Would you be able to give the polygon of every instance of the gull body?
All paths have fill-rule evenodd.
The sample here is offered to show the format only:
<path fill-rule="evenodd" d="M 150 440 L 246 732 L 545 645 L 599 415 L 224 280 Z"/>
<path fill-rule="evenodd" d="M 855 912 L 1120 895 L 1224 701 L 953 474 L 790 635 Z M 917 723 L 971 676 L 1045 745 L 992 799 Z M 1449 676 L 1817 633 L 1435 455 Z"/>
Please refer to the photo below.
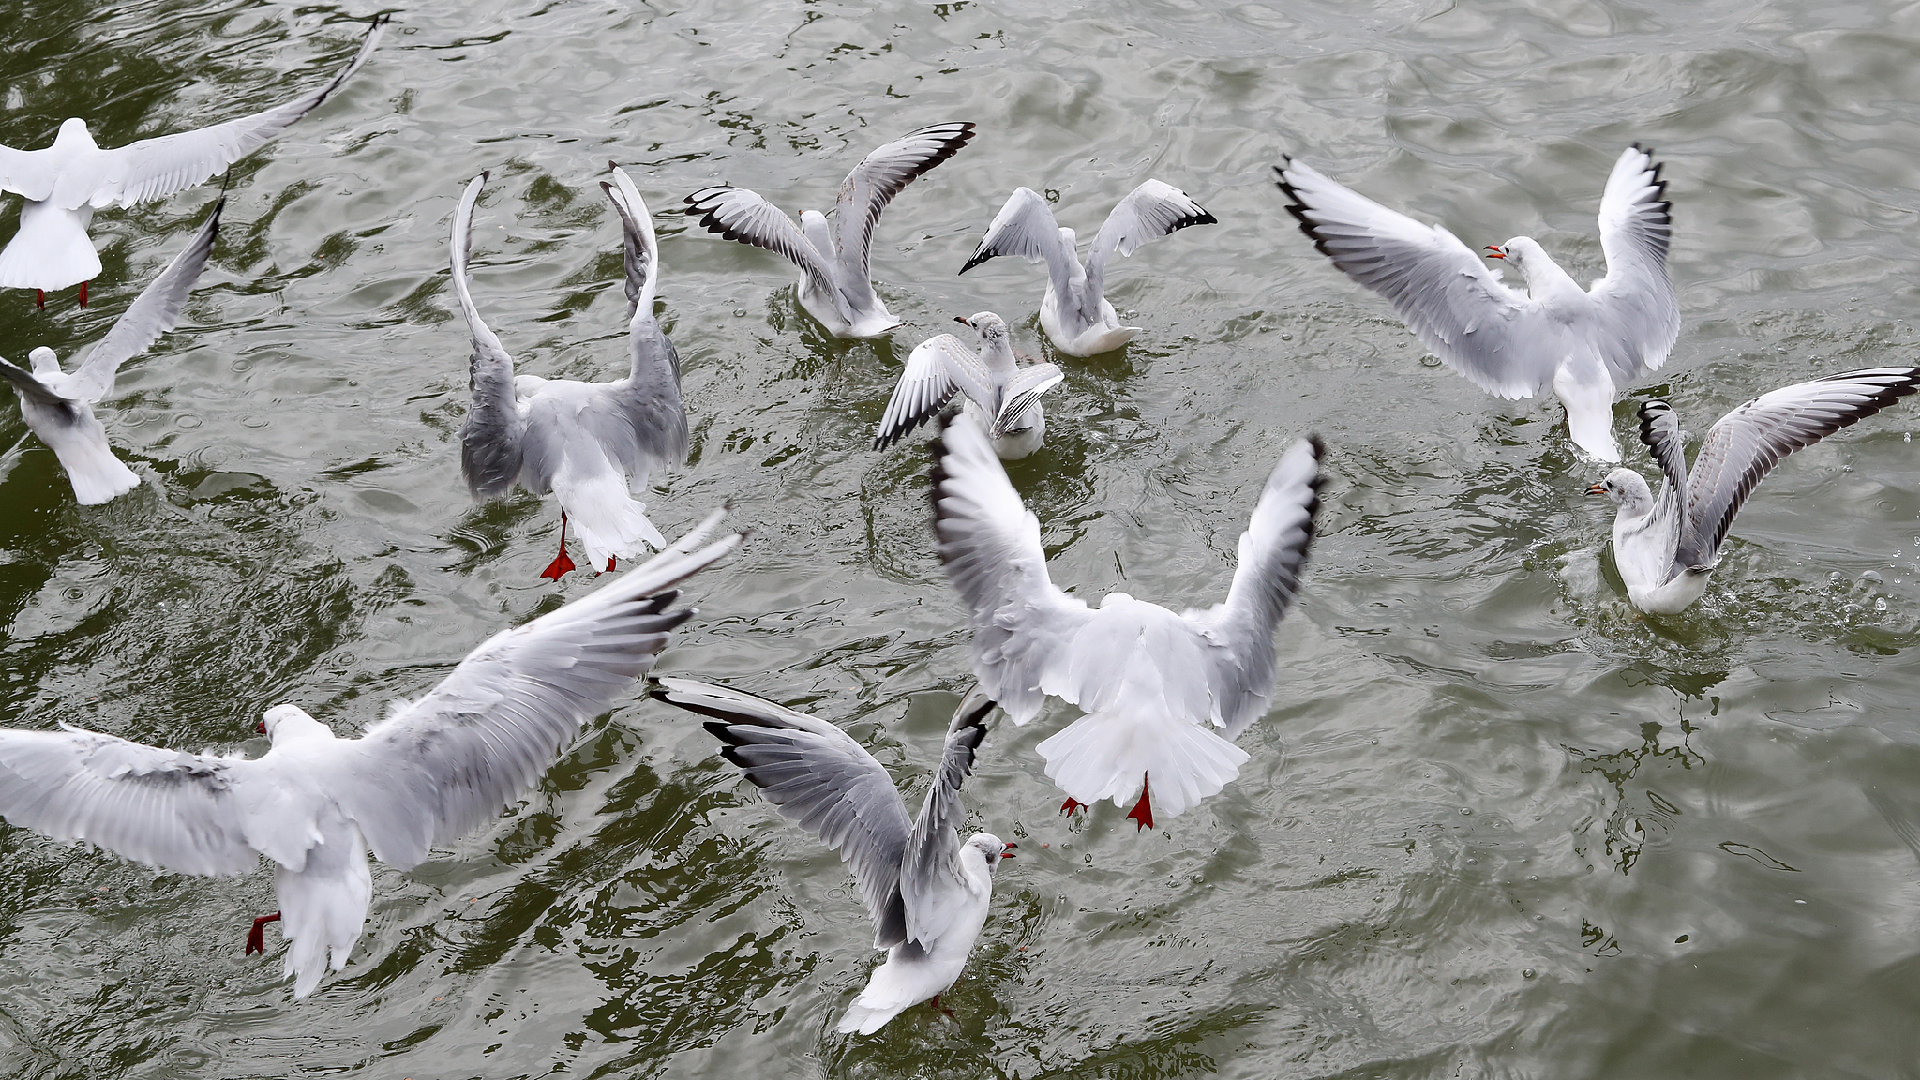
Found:
<path fill-rule="evenodd" d="M 556 579 L 575 567 L 566 551 L 566 530 L 570 520 L 594 570 L 613 570 L 616 557 L 631 556 L 645 545 L 661 548 L 666 541 L 645 515 L 646 504 L 630 497 L 643 492 L 656 465 L 685 461 L 689 434 L 680 387 L 680 358 L 654 318 L 653 303 L 660 268 L 656 240 L 644 202 L 625 173 L 610 163 L 612 181 L 600 184 L 622 222 L 627 296 L 629 300 L 629 374 L 605 384 L 515 375 L 512 357 L 479 315 L 469 292 L 468 273 L 472 210 L 488 175 L 483 173 L 470 182 L 455 212 L 450 247 L 454 287 L 473 342 L 470 363 L 471 407 L 461 431 L 463 476 L 476 500 L 505 495 L 517 486 L 538 495 L 555 494 L 562 507 L 561 550 L 542 576 Z"/>
<path fill-rule="evenodd" d="M 958 791 L 969 772 L 994 703 L 977 688 L 961 704 L 950 723 L 941 763 L 917 818 L 911 819 L 885 768 L 836 725 L 730 688 L 675 678 L 651 679 L 653 697 L 711 718 L 704 726 L 725 744 L 722 752 L 782 813 L 838 851 L 853 874 L 876 925 L 874 948 L 888 948 L 888 955 L 836 1027 L 841 1033 L 871 1034 L 905 1009 L 939 995 L 958 978 L 985 923 L 996 867 L 1017 846 L 980 832 L 960 841 L 955 830 L 966 818 Z"/>
<path fill-rule="evenodd" d="M 1680 313 L 1666 266 L 1672 218 L 1659 168 L 1646 150 L 1632 145 L 1617 158 L 1600 200 L 1599 233 L 1609 272 L 1584 290 L 1531 237 L 1515 236 L 1489 253 L 1519 270 L 1527 291 L 1512 290 L 1459 240 L 1441 226 L 1425 226 L 1357 194 L 1295 160 L 1275 171 L 1292 213 L 1319 250 L 1352 279 L 1382 295 L 1433 354 L 1486 391 L 1504 398 L 1526 398 L 1551 391 L 1566 406 L 1570 437 L 1584 452 L 1604 462 L 1622 459 L 1612 431 L 1612 404 L 1622 387 L 1664 363 L 1678 335 Z"/>
<path fill-rule="evenodd" d="M 43 346 L 30 351 L 30 372 L 0 358 L 0 376 L 18 393 L 23 418 L 30 429 L 54 452 L 68 476 L 78 504 L 101 504 L 140 485 L 138 476 L 114 455 L 93 406 L 111 393 L 119 365 L 143 351 L 161 334 L 172 329 L 213 248 L 224 202 L 218 201 L 194 237 L 141 294 L 73 372 L 63 372 L 54 351 Z"/>
<path fill-rule="evenodd" d="M 85 304 L 85 283 L 98 275 L 101 265 L 87 230 L 95 210 L 156 200 L 201 183 L 259 147 L 325 101 L 366 62 L 378 42 L 386 16 L 376 16 L 355 58 L 325 85 L 273 109 L 208 127 L 109 148 L 99 147 L 81 118 L 68 118 L 61 125 L 51 146 L 29 151 L 0 146 L 0 189 L 23 196 L 19 230 L 0 254 L 0 286 L 53 290 L 81 283 L 81 303 Z"/>
<path fill-rule="evenodd" d="M 629 681 L 643 674 L 691 609 L 669 610 L 677 595 L 671 587 L 730 552 L 741 539 L 735 534 L 701 546 L 718 512 L 673 547 L 587 596 L 482 643 L 424 698 L 396 704 L 360 738 L 344 738 L 291 703 L 267 709 L 260 726 L 272 747 L 257 759 L 167 750 L 71 727 L 56 731 L 0 730 L 0 816 L 62 841 L 85 840 L 132 860 L 182 873 L 223 877 L 248 873 L 265 857 L 273 862 L 280 911 L 256 921 L 247 951 L 260 948 L 260 926 L 278 920 L 289 944 L 284 967 L 296 998 L 312 993 L 328 968 L 343 969 L 364 925 L 371 893 L 368 852 L 403 870 L 426 860 L 431 845 L 448 843 L 493 817 L 542 775 L 587 719 L 610 705 Z"/>
<path fill-rule="evenodd" d="M 910 355 L 880 422 L 873 448 L 882 450 L 940 411 L 955 394 L 965 394 L 964 408 L 987 432 L 999 457 L 1012 460 L 1030 455 L 1043 443 L 1045 420 L 1040 396 L 1060 383 L 1064 374 L 1052 363 L 1017 364 L 1006 324 L 997 314 L 985 311 L 955 321 L 978 331 L 982 344 L 977 354 L 951 335 L 942 334 L 921 343 Z"/>
<path fill-rule="evenodd" d="M 1743 404 L 1717 421 L 1708 433 L 1690 471 L 1686 468 L 1684 439 L 1677 416 L 1667 402 L 1654 398 L 1640 409 L 1641 437 L 1666 474 L 1657 497 L 1640 474 L 1628 468 L 1615 469 L 1587 491 L 1610 498 L 1617 505 L 1612 531 L 1615 562 L 1633 605 L 1652 614 L 1673 614 L 1685 610 L 1703 594 L 1733 519 L 1755 486 L 1784 457 L 1870 415 L 1920 388 L 1920 368 L 1874 368 L 1847 372 L 1784 387 Z"/>
<path fill-rule="evenodd" d="M 1059 227 L 1045 199 L 1030 188 L 1018 187 L 992 221 L 983 239 L 960 273 L 999 255 L 1017 255 L 1048 265 L 1048 281 L 1040 311 L 1042 328 L 1059 351 L 1076 356 L 1093 356 L 1120 348 L 1140 332 L 1140 327 L 1122 326 L 1112 305 L 1104 297 L 1104 274 L 1113 253 L 1129 257 L 1140 245 L 1190 226 L 1217 223 L 1217 219 L 1181 190 L 1151 178 L 1130 192 L 1113 210 L 1097 234 L 1084 267 L 1076 255 L 1074 231 Z"/>
<path fill-rule="evenodd" d="M 1094 608 L 1054 587 L 1047 574 L 1038 521 L 1023 505 L 977 424 L 964 414 L 949 421 L 935 450 L 933 481 L 938 555 L 969 613 L 974 671 L 986 693 L 1000 703 L 1017 725 L 1033 720 L 1049 694 L 1079 705 L 1086 714 L 1038 745 L 1048 775 L 1069 797 L 1064 810 L 1111 797 L 1117 807 L 1139 792 L 1131 817 L 1143 828 L 1152 828 L 1154 807 L 1170 818 L 1222 789 L 1248 757 L 1233 741 L 1266 711 L 1276 671 L 1272 634 L 1296 592 L 1312 535 L 1323 448 L 1316 438 L 1295 442 L 1271 472 L 1238 547 L 1238 565 L 1225 603 L 1180 614 L 1116 591 Z"/>
<path fill-rule="evenodd" d="M 882 211 L 901 190 L 922 174 L 954 155 L 974 136 L 973 123 L 942 123 L 918 129 L 869 153 L 846 177 L 837 196 L 832 223 L 819 211 L 803 211 L 799 225 L 752 190 L 722 186 L 703 188 L 686 197 L 686 213 L 723 238 L 780 253 L 796 264 L 802 273 L 799 298 L 802 306 L 836 338 L 872 338 L 900 325 L 873 289 L 870 274 L 872 231 Z"/>

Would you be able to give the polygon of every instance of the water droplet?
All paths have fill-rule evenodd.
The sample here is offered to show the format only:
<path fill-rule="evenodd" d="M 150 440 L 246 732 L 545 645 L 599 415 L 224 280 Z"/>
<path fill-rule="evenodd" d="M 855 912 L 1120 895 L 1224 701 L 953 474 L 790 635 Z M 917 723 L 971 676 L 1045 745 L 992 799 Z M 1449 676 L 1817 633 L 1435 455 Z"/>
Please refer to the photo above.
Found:
<path fill-rule="evenodd" d="M 1530 980 L 1536 978 L 1537 974 L 1536 970 L 1531 968 L 1527 968 L 1522 971 L 1522 978 Z"/>
<path fill-rule="evenodd" d="M 1458 812 L 1463 816 L 1472 816 L 1473 810 L 1467 807 L 1461 807 Z"/>
<path fill-rule="evenodd" d="M 1283 333 L 1280 335 L 1282 341 L 1289 341 L 1293 340 L 1293 333 Z"/>
<path fill-rule="evenodd" d="M 1882 583 L 1884 579 L 1881 574 L 1876 571 L 1868 570 L 1861 575 L 1861 581 L 1877 585 Z"/>
<path fill-rule="evenodd" d="M 1804 899 L 1796 899 L 1792 902 L 1797 905 L 1804 905 L 1808 902 Z"/>

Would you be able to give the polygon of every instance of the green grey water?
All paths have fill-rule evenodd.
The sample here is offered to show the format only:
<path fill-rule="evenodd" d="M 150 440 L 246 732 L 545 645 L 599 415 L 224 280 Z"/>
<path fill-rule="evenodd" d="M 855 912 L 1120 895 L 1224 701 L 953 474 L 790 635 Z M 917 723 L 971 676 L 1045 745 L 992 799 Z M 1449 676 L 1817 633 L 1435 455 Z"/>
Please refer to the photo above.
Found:
<path fill-rule="evenodd" d="M 663 321 L 682 355 L 695 448 L 649 501 L 670 536 L 727 499 L 754 536 L 736 559 L 688 588 L 700 608 L 658 670 L 731 682 L 842 722 L 917 794 L 969 669 L 963 615 L 931 554 L 923 438 L 879 454 L 866 446 L 907 350 L 977 309 L 1006 315 L 1023 350 L 1061 362 L 1045 450 L 1009 470 L 1041 522 L 1055 580 L 1089 597 L 1117 588 L 1176 607 L 1213 602 L 1264 474 L 1290 439 L 1314 430 L 1331 446 L 1322 532 L 1302 595 L 1275 638 L 1283 671 L 1238 783 L 1141 835 L 1109 803 L 1068 822 L 1033 748 L 1072 711 L 992 731 L 966 795 L 977 824 L 1021 843 L 951 1010 L 915 1009 L 870 1039 L 831 1034 L 873 962 L 869 926 L 840 863 L 758 801 L 691 717 L 635 697 L 594 724 L 524 802 L 408 874 L 375 865 L 373 911 L 350 967 L 296 1004 L 277 959 L 240 956 L 247 919 L 273 907 L 271 877 L 191 879 L 0 829 L 0 1074 L 16 1077 L 1072 1076 L 1730 1078 L 1920 1077 L 1920 462 L 1910 401 L 1786 462 L 1745 510 L 1706 600 L 1684 616 L 1644 618 L 1628 606 L 1605 551 L 1610 508 L 1581 494 L 1598 470 L 1573 458 L 1557 404 L 1494 400 L 1428 358 L 1380 300 L 1338 275 L 1294 228 L 1268 170 L 1286 153 L 1480 246 L 1529 233 L 1582 280 L 1603 272 L 1593 220 L 1606 168 L 1628 141 L 1655 146 L 1671 180 L 1683 336 L 1653 381 L 1696 430 L 1761 390 L 1847 367 L 1912 363 L 1920 127 L 1920 7 L 1872 4 L 1434 0 L 1231 6 L 1140 0 L 1104 4 L 474 3 L 401 9 L 375 59 L 336 98 L 233 171 L 225 234 L 182 327 L 122 372 L 105 424 L 148 486 L 101 508 L 77 508 L 52 457 L 0 403 L 0 724 L 78 724 L 161 745 L 258 753 L 257 713 L 290 700 L 348 732 L 429 686 L 483 638 L 592 588 L 583 574 L 548 585 L 555 507 L 530 496 L 474 507 L 457 475 L 468 338 L 452 317 L 445 232 L 461 184 L 493 170 L 476 222 L 476 300 L 528 373 L 604 379 L 624 364 L 618 228 L 596 186 L 609 157 L 628 167 L 661 228 Z M 85 116 L 107 146 L 265 108 L 324 78 L 352 53 L 369 10 L 289 2 L 40 2 L 0 18 L 0 143 L 43 146 L 62 117 Z M 875 279 L 904 327 L 874 343 L 828 340 L 800 310 L 783 261 L 688 228 L 679 198 L 711 182 L 754 187 L 787 211 L 826 206 L 848 166 L 894 134 L 948 119 L 979 124 L 976 142 L 904 192 L 878 226 Z M 1145 332 L 1121 354 L 1053 358 L 1038 329 L 1039 270 L 1010 259 L 954 275 L 1013 186 L 1042 188 L 1083 238 L 1146 176 L 1184 187 L 1221 219 L 1145 248 L 1111 273 L 1113 303 Z M 0 296 L 0 356 L 93 341 L 182 242 L 217 192 L 211 187 L 95 220 L 105 264 L 92 307 Z"/>

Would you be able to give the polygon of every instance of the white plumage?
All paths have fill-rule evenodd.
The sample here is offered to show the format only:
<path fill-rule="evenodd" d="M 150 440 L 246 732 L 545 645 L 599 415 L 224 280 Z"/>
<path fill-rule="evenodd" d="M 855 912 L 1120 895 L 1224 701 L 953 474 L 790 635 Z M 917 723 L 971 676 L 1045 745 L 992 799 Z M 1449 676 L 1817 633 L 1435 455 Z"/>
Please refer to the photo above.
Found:
<path fill-rule="evenodd" d="M 1055 364 L 1042 362 L 1021 366 L 1016 363 L 1007 326 L 997 314 L 985 311 L 954 320 L 975 329 L 981 336 L 981 350 L 977 354 L 951 335 L 942 334 L 923 342 L 913 350 L 882 417 L 873 448 L 888 447 L 943 408 L 956 393 L 965 395 L 965 408 L 987 431 L 999 456 L 1006 460 L 1024 457 L 1038 449 L 1044 439 L 1045 419 L 1040 396 L 1060 383 L 1065 376 Z"/>

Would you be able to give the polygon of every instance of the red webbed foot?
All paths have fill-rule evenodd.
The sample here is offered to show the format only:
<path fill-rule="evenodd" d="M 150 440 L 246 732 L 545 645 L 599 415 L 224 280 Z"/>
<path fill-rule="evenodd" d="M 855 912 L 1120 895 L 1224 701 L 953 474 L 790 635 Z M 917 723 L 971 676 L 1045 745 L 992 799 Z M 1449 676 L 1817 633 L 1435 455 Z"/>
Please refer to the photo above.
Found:
<path fill-rule="evenodd" d="M 1143 773 L 1143 790 L 1140 798 L 1131 811 L 1126 815 L 1128 819 L 1136 820 L 1136 832 L 1154 827 L 1150 803 L 1150 793 L 1146 775 Z"/>
<path fill-rule="evenodd" d="M 250 955 L 257 952 L 264 953 L 264 927 L 267 923 L 279 921 L 281 917 L 281 913 L 277 911 L 269 915 L 259 917 L 253 920 L 252 925 L 247 937 L 244 955 Z"/>
<path fill-rule="evenodd" d="M 1088 804 L 1082 803 L 1069 796 L 1060 806 L 1060 813 L 1072 817 L 1075 812 L 1084 809 L 1088 809 Z"/>

